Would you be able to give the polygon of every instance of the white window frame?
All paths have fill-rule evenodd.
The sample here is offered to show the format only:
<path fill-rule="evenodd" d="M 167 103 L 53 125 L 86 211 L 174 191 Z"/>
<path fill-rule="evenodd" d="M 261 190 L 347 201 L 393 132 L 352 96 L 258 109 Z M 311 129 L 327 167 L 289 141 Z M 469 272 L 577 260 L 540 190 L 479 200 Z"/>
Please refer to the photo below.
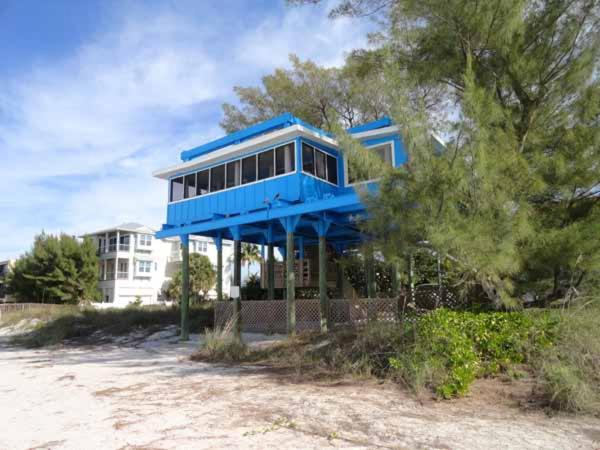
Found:
<path fill-rule="evenodd" d="M 136 274 L 145 276 L 146 275 L 150 275 L 152 272 L 152 261 L 150 260 L 137 260 L 136 263 Z"/>
<path fill-rule="evenodd" d="M 190 173 L 179 174 L 168 179 L 168 204 L 174 204 L 199 198 L 204 198 L 211 195 L 233 190 L 279 178 L 292 175 L 298 172 L 297 150 L 296 139 L 295 139 L 264 148 L 252 153 L 243 155 L 227 161 L 220 162 L 211 166 L 197 169 Z M 175 201 L 171 201 L 172 180 L 182 177 L 184 180 L 187 175 L 194 174 L 205 170 L 209 170 L 209 190 L 211 183 L 211 173 L 210 169 L 221 165 L 225 165 L 236 160 L 240 160 L 240 185 L 208 193 L 188 198 L 184 198 Z M 294 169 L 286 173 L 258 180 L 258 154 L 273 150 L 273 166 L 275 174 L 276 164 L 275 149 L 289 144 L 293 144 L 294 160 Z M 255 162 L 256 180 L 250 183 L 242 184 L 242 170 L 241 161 L 250 156 L 256 156 Z M 227 171 L 225 166 L 225 180 Z M 185 188 L 185 181 L 184 182 L 184 190 Z"/>
<path fill-rule="evenodd" d="M 152 246 L 153 236 L 150 234 L 143 233 L 145 234 L 139 234 L 138 243 L 140 247 L 150 247 Z"/>
<path fill-rule="evenodd" d="M 316 163 L 315 152 L 318 151 L 326 155 L 325 164 L 325 171 L 326 179 L 321 178 L 309 172 L 303 170 L 304 162 L 302 158 L 301 173 L 314 178 L 318 180 L 329 184 L 333 186 L 340 187 L 339 183 L 340 179 L 339 172 L 339 160 L 337 156 L 321 149 L 307 142 L 303 141 L 301 143 L 313 148 L 313 163 L 316 173 Z M 333 183 L 328 180 L 328 173 L 327 156 L 335 157 L 336 163 L 336 167 L 338 170 L 338 184 Z M 302 152 L 300 154 L 302 157 Z"/>
<path fill-rule="evenodd" d="M 353 183 L 349 183 L 348 174 L 348 161 L 347 156 L 344 156 L 344 182 L 346 187 L 350 187 L 359 185 L 364 184 L 376 182 L 382 178 L 375 178 L 368 180 L 361 181 L 357 181 Z M 385 145 L 391 145 L 391 160 L 392 168 L 396 167 L 395 154 L 396 144 L 395 140 L 391 140 L 367 146 L 365 146 L 366 149 L 370 149 L 378 147 Z"/>

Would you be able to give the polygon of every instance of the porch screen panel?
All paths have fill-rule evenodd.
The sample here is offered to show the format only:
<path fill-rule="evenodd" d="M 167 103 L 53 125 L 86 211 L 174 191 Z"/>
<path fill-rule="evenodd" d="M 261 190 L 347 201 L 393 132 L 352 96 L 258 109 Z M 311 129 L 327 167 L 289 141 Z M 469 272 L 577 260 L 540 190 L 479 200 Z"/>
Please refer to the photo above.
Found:
<path fill-rule="evenodd" d="M 172 179 L 171 182 L 171 196 L 170 201 L 175 201 L 182 200 L 184 195 L 184 182 L 183 177 L 177 177 L 179 178 Z"/>
<path fill-rule="evenodd" d="M 270 151 L 263 152 L 258 155 L 258 179 L 260 180 L 268 178 L 274 176 L 274 150 L 268 150 Z"/>
<path fill-rule="evenodd" d="M 210 169 L 211 180 L 210 181 L 210 191 L 213 192 L 219 191 L 224 189 L 225 185 L 225 165 L 220 165 Z"/>
<path fill-rule="evenodd" d="M 322 179 L 326 179 L 326 154 L 318 150 L 315 150 L 315 175 L 320 178 Z"/>
<path fill-rule="evenodd" d="M 209 170 L 204 170 L 197 173 L 197 194 L 199 195 L 203 195 L 209 193 Z"/>
<path fill-rule="evenodd" d="M 307 144 L 303 143 L 302 146 L 302 169 L 303 171 L 314 175 L 315 171 L 314 162 L 314 151 L 313 147 L 312 147 Z"/>
<path fill-rule="evenodd" d="M 255 155 L 242 159 L 242 184 L 250 183 L 256 181 L 256 156 Z"/>
<path fill-rule="evenodd" d="M 294 146 L 291 144 L 286 144 L 288 145 L 277 147 L 276 149 L 275 174 L 279 175 L 295 171 L 295 155 Z"/>
<path fill-rule="evenodd" d="M 227 162 L 226 187 L 229 188 L 234 187 L 240 185 L 241 176 L 240 169 L 240 161 L 238 160 L 228 163 Z"/>
<path fill-rule="evenodd" d="M 338 174 L 337 170 L 338 168 L 337 159 L 331 155 L 327 155 L 327 179 L 329 182 L 337 185 L 338 183 Z"/>
<path fill-rule="evenodd" d="M 184 198 L 191 198 L 196 196 L 196 174 L 194 173 L 195 174 L 186 175 L 185 177 L 185 181 Z"/>

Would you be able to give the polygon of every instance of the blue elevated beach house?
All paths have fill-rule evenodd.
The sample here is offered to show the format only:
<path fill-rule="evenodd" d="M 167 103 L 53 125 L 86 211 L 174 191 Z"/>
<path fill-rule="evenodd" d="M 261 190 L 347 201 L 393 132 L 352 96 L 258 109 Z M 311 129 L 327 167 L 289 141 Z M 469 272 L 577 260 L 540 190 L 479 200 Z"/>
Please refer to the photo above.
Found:
<path fill-rule="evenodd" d="M 166 222 L 157 234 L 159 238 L 180 237 L 183 249 L 183 279 L 187 278 L 188 243 L 190 234 L 211 237 L 219 250 L 224 240 L 234 240 L 234 270 L 232 294 L 238 333 L 241 328 L 241 301 L 239 297 L 241 241 L 268 246 L 267 285 L 269 299 L 274 299 L 274 248 L 278 247 L 285 258 L 285 286 L 287 329 L 292 334 L 296 329 L 296 305 L 295 296 L 297 260 L 304 259 L 304 248 L 318 248 L 318 260 L 314 263 L 319 266 L 320 314 L 321 329 L 326 329 L 328 312 L 326 261 L 328 251 L 344 252 L 348 248 L 355 247 L 364 239 L 355 221 L 366 213 L 356 189 L 357 185 L 376 187 L 372 180 L 361 180 L 354 176 L 332 135 L 287 113 L 181 153 L 181 163 L 155 172 L 154 176 L 168 181 L 168 201 Z M 388 118 L 349 129 L 350 134 L 392 166 L 403 165 L 407 157 L 397 128 Z M 187 284 L 184 280 L 182 300 L 182 337 L 187 338 Z M 219 251 L 217 270 L 217 290 L 220 300 L 222 295 L 222 257 Z"/>

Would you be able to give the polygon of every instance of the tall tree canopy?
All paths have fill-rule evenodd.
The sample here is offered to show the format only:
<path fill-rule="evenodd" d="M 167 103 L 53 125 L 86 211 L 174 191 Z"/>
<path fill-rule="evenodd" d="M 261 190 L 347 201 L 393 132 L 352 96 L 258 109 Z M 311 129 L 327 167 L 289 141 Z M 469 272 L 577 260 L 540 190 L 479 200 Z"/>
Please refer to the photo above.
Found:
<path fill-rule="evenodd" d="M 370 67 L 375 59 L 385 74 L 385 90 L 394 120 L 401 125 L 411 162 L 398 171 L 389 171 L 382 183 L 381 197 L 370 202 L 375 220 L 370 225 L 373 232 L 388 239 L 384 248 L 390 254 L 424 242 L 452 255 L 461 263 L 465 280 L 482 285 L 490 297 L 503 304 L 521 291 L 532 289 L 549 300 L 580 288 L 600 270 L 600 241 L 597 236 L 599 227 L 600 159 L 599 4 L 597 0 L 561 0 L 478 2 L 467 0 L 400 0 L 382 1 L 342 0 L 332 11 L 332 15 L 366 16 L 375 14 L 385 19 L 386 28 L 379 34 L 377 50 L 361 52 Z M 431 146 L 427 131 L 433 123 L 427 109 L 428 96 L 418 97 L 417 92 L 431 93 L 446 104 L 449 142 L 445 152 Z"/>
<path fill-rule="evenodd" d="M 32 250 L 17 260 L 10 276 L 9 288 L 20 301 L 75 304 L 84 301 L 91 301 L 99 299 L 98 283 L 99 266 L 95 247 L 89 238 L 79 242 L 76 238 L 63 234 L 59 236 L 48 235 L 43 232 L 36 236 Z"/>
<path fill-rule="evenodd" d="M 284 113 L 289 112 L 315 126 L 325 129 L 331 129 L 333 123 L 339 120 L 348 127 L 380 118 L 388 112 L 388 104 L 381 90 L 382 75 L 373 71 L 363 74 L 350 63 L 343 68 L 323 68 L 310 61 L 303 61 L 291 54 L 290 60 L 292 64 L 292 69 L 277 69 L 273 74 L 264 76 L 261 87 L 235 87 L 234 90 L 238 97 L 240 106 L 227 103 L 223 104 L 224 116 L 221 125 L 227 133 L 235 131 Z"/>

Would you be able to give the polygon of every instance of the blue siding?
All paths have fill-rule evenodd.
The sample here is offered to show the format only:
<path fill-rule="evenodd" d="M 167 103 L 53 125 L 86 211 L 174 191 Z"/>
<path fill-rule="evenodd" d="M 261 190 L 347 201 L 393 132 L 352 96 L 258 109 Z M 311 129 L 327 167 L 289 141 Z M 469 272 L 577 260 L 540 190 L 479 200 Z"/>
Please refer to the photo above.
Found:
<path fill-rule="evenodd" d="M 354 194 L 354 187 L 345 185 L 345 169 L 342 154 L 335 149 L 302 138 L 296 138 L 296 171 L 291 173 L 251 184 L 169 204 L 167 210 L 167 226 L 176 227 L 221 219 L 238 215 L 278 208 L 285 208 L 295 204 L 312 203 Z M 301 145 L 302 140 L 338 158 L 338 187 L 332 184 L 302 172 Z M 363 141 L 364 145 L 369 146 L 394 141 L 394 159 L 397 167 L 407 161 L 407 156 L 401 137 L 397 135 Z M 368 188 L 371 192 L 377 189 L 377 183 L 369 183 Z M 207 150 L 200 147 L 194 151 Z M 262 150 L 256 150 L 248 154 L 256 153 Z M 275 200 L 276 195 L 280 200 Z M 192 155 L 193 151 L 186 156 Z M 272 145 L 267 148 L 276 147 Z"/>

